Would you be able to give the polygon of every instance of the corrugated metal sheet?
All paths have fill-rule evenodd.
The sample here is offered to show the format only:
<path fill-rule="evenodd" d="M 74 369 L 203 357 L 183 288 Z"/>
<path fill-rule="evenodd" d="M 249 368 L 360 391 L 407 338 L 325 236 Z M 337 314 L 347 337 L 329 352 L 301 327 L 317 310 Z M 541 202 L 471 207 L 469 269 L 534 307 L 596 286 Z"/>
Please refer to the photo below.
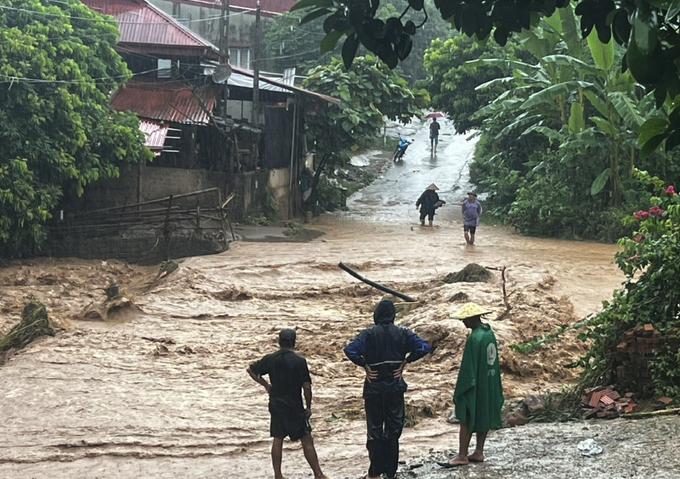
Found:
<path fill-rule="evenodd" d="M 111 15 L 118 21 L 120 34 L 119 42 L 126 43 L 188 47 L 192 47 L 202 50 L 217 50 L 215 46 L 200 37 L 179 23 L 170 16 L 156 7 L 143 0 L 82 0 L 86 5 L 98 12 Z"/>
<path fill-rule="evenodd" d="M 259 89 L 283 92 L 296 92 L 330 103 L 340 103 L 342 100 L 330 96 L 315 92 L 299 87 L 287 84 L 279 80 L 270 78 L 265 76 L 260 76 Z M 231 64 L 232 74 L 228 80 L 228 84 L 234 86 L 239 86 L 249 88 L 253 88 L 254 84 L 254 72 Z"/>
<path fill-rule="evenodd" d="M 164 146 L 166 137 L 169 129 L 169 124 L 145 119 L 140 119 L 140 130 L 145 134 L 146 138 L 145 145 L 154 152 L 155 155 L 159 155 Z"/>
<path fill-rule="evenodd" d="M 110 104 L 113 109 L 120 111 L 131 111 L 144 118 L 180 123 L 209 124 L 209 115 L 203 110 L 202 105 L 209 111 L 213 110 L 216 99 L 216 86 L 211 84 L 194 88 L 182 83 L 176 82 L 153 83 L 134 81 L 129 81 L 125 87 L 118 90 L 113 94 Z"/>

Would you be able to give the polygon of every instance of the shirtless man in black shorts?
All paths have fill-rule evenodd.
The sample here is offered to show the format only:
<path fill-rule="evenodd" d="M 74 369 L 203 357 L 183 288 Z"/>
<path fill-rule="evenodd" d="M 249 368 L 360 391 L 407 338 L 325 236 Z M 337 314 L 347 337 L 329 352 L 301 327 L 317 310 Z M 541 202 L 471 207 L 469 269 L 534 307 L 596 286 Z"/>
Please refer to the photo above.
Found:
<path fill-rule="evenodd" d="M 282 329 L 279 334 L 280 349 L 276 352 L 268 355 L 250 365 L 247 370 L 251 378 L 263 386 L 269 395 L 269 409 L 271 417 L 270 436 L 274 438 L 271 453 L 272 461 L 276 479 L 283 479 L 281 468 L 283 440 L 288 435 L 292 441 L 301 441 L 305 457 L 313 471 L 315 479 L 329 479 L 321 471 L 311 432 L 310 424 L 312 395 L 311 380 L 306 360 L 294 352 L 296 333 L 294 329 Z M 306 408 L 302 404 L 301 389 L 304 393 Z M 262 376 L 269 375 L 270 385 Z"/>

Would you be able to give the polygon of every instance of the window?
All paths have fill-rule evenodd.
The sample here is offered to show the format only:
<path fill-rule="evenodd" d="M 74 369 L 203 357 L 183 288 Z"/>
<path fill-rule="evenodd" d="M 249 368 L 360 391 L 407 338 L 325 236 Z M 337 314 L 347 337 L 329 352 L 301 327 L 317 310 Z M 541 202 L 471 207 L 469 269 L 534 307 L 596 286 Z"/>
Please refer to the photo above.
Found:
<path fill-rule="evenodd" d="M 159 78 L 171 78 L 172 68 L 172 60 L 168 59 L 157 59 L 157 69 L 158 67 L 157 76 Z"/>
<path fill-rule="evenodd" d="M 238 66 L 242 68 L 250 69 L 250 48 L 229 48 L 230 56 L 230 64 Z"/>

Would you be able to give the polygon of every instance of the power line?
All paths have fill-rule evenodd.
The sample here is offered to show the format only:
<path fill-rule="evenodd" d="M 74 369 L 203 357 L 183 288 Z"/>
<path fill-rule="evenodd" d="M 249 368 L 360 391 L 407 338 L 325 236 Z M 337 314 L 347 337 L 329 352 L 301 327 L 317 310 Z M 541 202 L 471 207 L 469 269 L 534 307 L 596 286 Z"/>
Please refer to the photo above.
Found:
<path fill-rule="evenodd" d="M 131 25 L 158 25 L 158 22 L 142 22 L 120 21 L 116 20 L 115 18 L 112 20 L 105 18 L 82 17 L 70 15 L 64 11 L 60 13 L 42 12 L 35 10 L 26 9 L 0 5 L 0 9 L 15 11 L 30 14 L 36 16 L 59 17 L 66 17 L 72 20 L 80 20 L 96 22 L 102 22 L 114 24 Z M 190 20 L 190 22 L 202 22 L 218 20 L 221 16 L 217 16 L 213 17 L 208 17 L 204 19 Z M 232 17 L 252 13 L 248 11 L 238 13 L 233 13 L 228 16 Z M 55 2 L 52 0 L 52 3 L 60 3 L 66 5 L 71 5 L 65 2 Z M 92 10 L 93 13 L 97 13 L 101 16 L 106 14 Z M 182 25 L 182 23 L 172 17 L 178 24 Z"/>
<path fill-rule="evenodd" d="M 87 83 L 104 84 L 104 81 L 107 81 L 126 78 L 128 75 L 123 75 L 108 77 L 104 77 L 80 80 L 52 80 L 37 78 L 33 78 L 14 76 L 4 74 L 0 74 L 0 78 L 4 78 L 7 80 L 0 80 L 0 83 L 24 83 L 47 84 L 80 84 Z M 133 77 L 155 72 L 166 69 L 159 68 L 154 69 L 131 74 Z"/>

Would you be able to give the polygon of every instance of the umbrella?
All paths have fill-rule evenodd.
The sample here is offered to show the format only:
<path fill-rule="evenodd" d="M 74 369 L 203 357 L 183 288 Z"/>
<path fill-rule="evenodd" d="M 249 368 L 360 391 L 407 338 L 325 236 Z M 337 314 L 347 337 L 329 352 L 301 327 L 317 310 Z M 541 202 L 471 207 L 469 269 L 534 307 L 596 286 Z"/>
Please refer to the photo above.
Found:
<path fill-rule="evenodd" d="M 440 112 L 433 112 L 426 115 L 426 118 L 442 118 L 446 115 Z"/>

